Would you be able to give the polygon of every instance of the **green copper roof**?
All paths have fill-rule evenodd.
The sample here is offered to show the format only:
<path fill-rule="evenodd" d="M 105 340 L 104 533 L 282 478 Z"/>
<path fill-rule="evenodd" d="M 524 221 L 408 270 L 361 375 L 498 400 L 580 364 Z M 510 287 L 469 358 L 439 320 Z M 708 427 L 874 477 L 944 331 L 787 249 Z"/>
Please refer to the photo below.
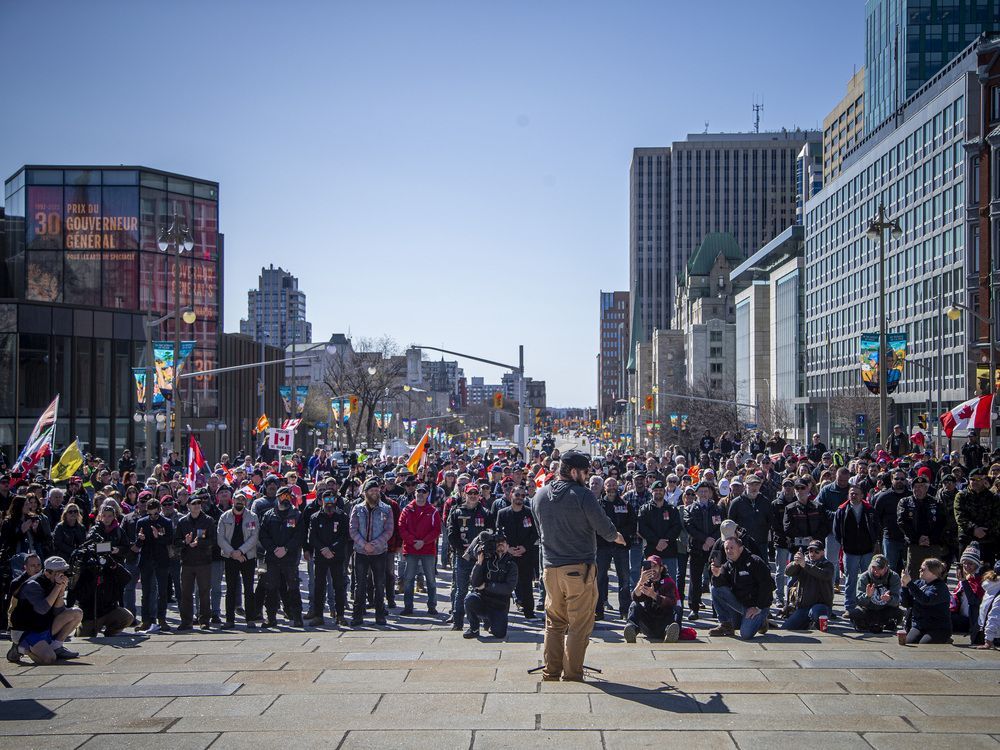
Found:
<path fill-rule="evenodd" d="M 704 276 L 710 273 L 717 257 L 722 254 L 735 265 L 743 261 L 745 257 L 735 238 L 730 233 L 709 233 L 689 259 L 687 266 L 687 275 L 692 276 Z"/>

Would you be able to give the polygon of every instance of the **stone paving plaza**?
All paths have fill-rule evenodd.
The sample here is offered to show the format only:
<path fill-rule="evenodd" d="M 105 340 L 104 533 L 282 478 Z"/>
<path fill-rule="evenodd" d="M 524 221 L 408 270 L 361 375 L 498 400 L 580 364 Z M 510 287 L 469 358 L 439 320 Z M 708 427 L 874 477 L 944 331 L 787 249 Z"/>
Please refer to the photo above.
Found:
<path fill-rule="evenodd" d="M 750 643 L 707 637 L 702 627 L 698 642 L 625 644 L 617 624 L 600 623 L 588 653 L 588 664 L 604 671 L 582 683 L 544 683 L 527 669 L 540 665 L 541 626 L 526 628 L 515 614 L 508 642 L 467 641 L 444 625 L 422 618 L 390 619 L 390 629 L 328 630 L 170 634 L 72 642 L 85 656 L 50 667 L 4 665 L 14 688 L 0 694 L 0 748 L 67 750 L 74 748 L 233 748 L 287 746 L 299 748 L 428 748 L 571 747 L 577 750 L 659 747 L 676 740 L 685 748 L 918 748 L 927 747 L 1000 748 L 1000 654 L 952 646 L 901 647 L 892 636 L 857 636 L 832 624 L 829 633 L 771 633 Z"/>

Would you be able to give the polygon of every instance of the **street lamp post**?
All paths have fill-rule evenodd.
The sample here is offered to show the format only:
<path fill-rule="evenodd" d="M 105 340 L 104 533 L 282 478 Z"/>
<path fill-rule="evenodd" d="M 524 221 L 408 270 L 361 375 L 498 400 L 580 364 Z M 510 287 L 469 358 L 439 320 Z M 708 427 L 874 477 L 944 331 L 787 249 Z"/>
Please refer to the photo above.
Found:
<path fill-rule="evenodd" d="M 880 203 L 877 215 L 870 223 L 866 234 L 870 241 L 879 241 L 879 259 L 878 263 L 879 283 L 879 348 L 878 359 L 879 381 L 879 419 L 880 441 L 885 441 L 888 433 L 888 404 L 887 369 L 888 365 L 886 333 L 886 318 L 885 255 L 886 233 L 891 232 L 893 238 L 899 239 L 903 233 L 898 221 L 888 218 L 884 205 Z"/>
<path fill-rule="evenodd" d="M 161 228 L 157 243 L 161 252 L 166 252 L 173 247 L 174 295 L 174 316 L 178 315 L 180 308 L 180 257 L 182 252 L 192 252 L 195 243 L 189 228 L 186 224 L 181 225 L 175 209 L 170 226 Z M 182 400 L 180 392 L 179 371 L 180 341 L 180 320 L 175 320 L 173 350 L 173 383 L 172 387 L 173 405 L 177 427 L 173 432 L 173 449 L 179 456 L 181 453 L 181 434 Z"/>
<path fill-rule="evenodd" d="M 176 316 L 177 312 L 173 311 L 155 320 L 145 320 L 144 324 L 146 343 L 146 377 L 144 397 L 144 408 L 147 416 L 145 420 L 146 460 L 145 472 L 148 478 L 154 461 L 152 457 L 160 451 L 154 449 L 153 443 L 155 439 L 153 408 L 153 393 L 157 376 L 152 339 L 152 330 L 165 321 Z M 196 320 L 196 314 L 192 308 L 185 308 L 181 313 L 181 320 L 191 326 Z M 175 358 L 173 392 L 177 393 L 179 389 L 179 379 Z M 166 423 L 167 441 L 168 445 L 171 440 L 171 429 L 168 417 Z M 179 330 L 179 321 L 174 326 Z M 168 401 L 166 405 L 169 409 L 170 405 Z"/>

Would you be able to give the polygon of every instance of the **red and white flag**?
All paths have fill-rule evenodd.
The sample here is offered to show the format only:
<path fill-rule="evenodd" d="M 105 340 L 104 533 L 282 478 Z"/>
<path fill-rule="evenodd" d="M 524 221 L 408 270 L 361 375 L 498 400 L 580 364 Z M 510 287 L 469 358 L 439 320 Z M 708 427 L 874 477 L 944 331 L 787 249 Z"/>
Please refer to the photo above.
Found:
<path fill-rule="evenodd" d="M 990 429 L 992 422 L 992 395 L 985 395 L 968 400 L 940 416 L 940 421 L 946 435 L 951 438 L 955 430 Z"/>
<path fill-rule="evenodd" d="M 189 445 L 188 469 L 186 478 L 186 482 L 189 492 L 194 492 L 196 488 L 197 480 L 199 474 L 207 471 L 207 465 L 200 446 L 194 436 L 190 436 Z"/>
<path fill-rule="evenodd" d="M 282 426 L 282 430 L 289 430 L 293 431 L 297 429 L 302 420 L 301 418 L 296 418 L 292 419 L 287 419 L 283 421 Z"/>
<path fill-rule="evenodd" d="M 28 472 L 43 458 L 51 452 L 59 401 L 59 395 L 57 395 L 37 421 L 22 451 L 12 468 L 12 473 L 22 475 Z"/>
<path fill-rule="evenodd" d="M 545 467 L 541 467 L 538 472 L 534 478 L 535 487 L 539 489 L 544 486 L 547 481 L 551 478 L 551 474 L 547 474 Z"/>

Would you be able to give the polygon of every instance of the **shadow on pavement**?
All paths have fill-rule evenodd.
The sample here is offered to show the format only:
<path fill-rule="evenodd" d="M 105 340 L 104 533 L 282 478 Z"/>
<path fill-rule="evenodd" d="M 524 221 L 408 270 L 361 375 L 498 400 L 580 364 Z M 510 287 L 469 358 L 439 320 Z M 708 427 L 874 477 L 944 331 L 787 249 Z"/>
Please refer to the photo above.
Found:
<path fill-rule="evenodd" d="M 27 699 L 3 700 L 3 693 L 0 693 L 0 721 L 47 720 L 54 718 L 55 713 L 35 700 Z"/>
<path fill-rule="evenodd" d="M 622 683 L 603 680 L 599 679 L 588 680 L 587 684 L 612 696 L 658 710 L 673 713 L 731 713 L 720 693 L 716 693 L 703 703 L 694 696 L 679 690 L 668 683 L 663 683 L 663 687 L 651 688 L 643 688 Z"/>

